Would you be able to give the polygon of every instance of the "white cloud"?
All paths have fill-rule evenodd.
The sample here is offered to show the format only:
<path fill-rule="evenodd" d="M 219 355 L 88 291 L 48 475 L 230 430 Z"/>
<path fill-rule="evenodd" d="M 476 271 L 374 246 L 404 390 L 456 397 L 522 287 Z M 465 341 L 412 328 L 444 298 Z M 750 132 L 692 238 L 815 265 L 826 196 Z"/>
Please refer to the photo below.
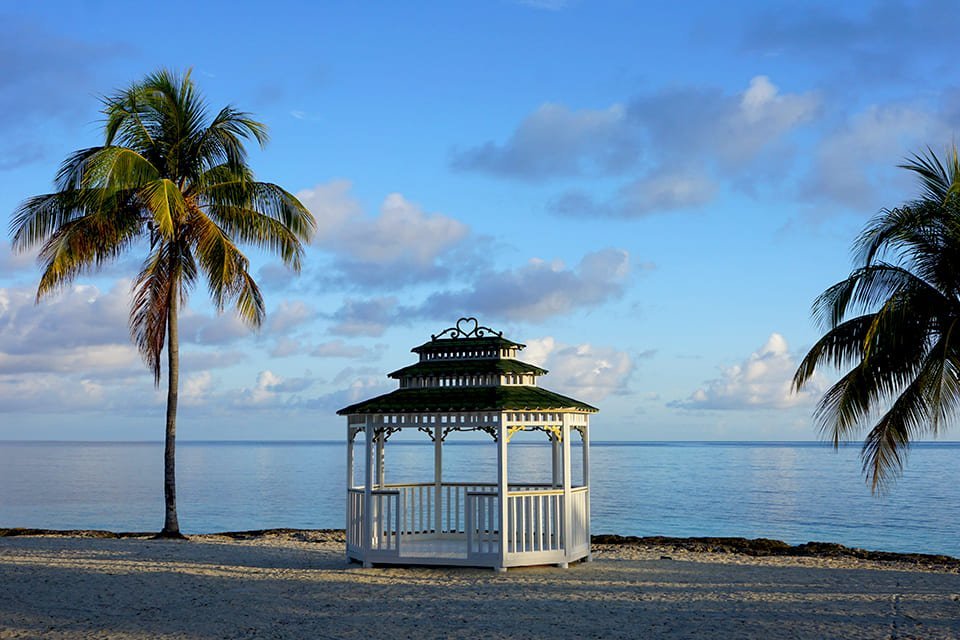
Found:
<path fill-rule="evenodd" d="M 382 205 L 380 214 L 376 219 L 360 221 L 342 229 L 337 235 L 336 242 L 349 252 L 349 257 L 363 262 L 381 265 L 393 265 L 411 262 L 419 267 L 430 265 L 438 255 L 465 238 L 468 233 L 468 227 L 457 220 L 437 214 L 427 214 L 417 205 L 405 199 L 401 194 L 394 193 L 387 196 Z"/>
<path fill-rule="evenodd" d="M 0 287 L 0 411 L 29 411 L 37 413 L 96 412 L 110 411 L 121 413 L 132 411 L 142 415 L 144 407 L 152 409 L 163 398 L 155 390 L 152 377 L 130 339 L 128 326 L 129 282 L 122 279 L 105 292 L 92 285 L 75 285 L 34 305 L 33 289 Z M 181 351 L 182 393 L 186 406 L 197 405 L 210 398 L 212 380 L 209 369 L 232 366 L 245 358 L 241 352 L 219 350 L 204 353 L 195 349 L 185 349 Z"/>
<path fill-rule="evenodd" d="M 353 183 L 344 179 L 337 179 L 296 193 L 297 198 L 314 214 L 317 222 L 316 241 L 325 242 L 349 221 L 363 216 L 362 206 L 349 194 Z"/>
<path fill-rule="evenodd" d="M 792 379 L 799 361 L 790 351 L 786 340 L 780 333 L 773 333 L 764 344 L 741 363 L 724 368 L 719 377 L 706 382 L 704 386 L 697 389 L 687 399 L 668 403 L 671 407 L 689 409 L 739 410 L 744 409 L 782 409 L 805 404 L 817 398 L 823 389 L 817 378 L 800 393 L 794 394 L 791 389 Z"/>
<path fill-rule="evenodd" d="M 66 378 L 61 374 L 10 375 L 0 374 L 0 413 L 26 412 L 31 414 L 42 413 L 70 413 L 80 411 L 101 412 L 114 404 L 117 385 L 106 386 L 102 383 L 87 377 L 76 377 Z M 29 437 L 29 434 L 18 433 L 17 437 Z M 8 434 L 16 433 L 12 429 Z"/>
<path fill-rule="evenodd" d="M 635 217 L 654 212 L 671 211 L 701 206 L 713 200 L 718 190 L 718 185 L 704 172 L 672 171 L 660 171 L 643 177 L 623 187 L 619 195 L 621 216 Z"/>
<path fill-rule="evenodd" d="M 317 410 L 330 411 L 335 411 L 354 403 L 392 391 L 396 388 L 396 382 L 385 380 L 383 374 L 365 373 L 367 370 L 348 368 L 338 375 L 335 382 L 346 383 L 345 387 L 310 400 L 305 403 L 305 407 Z"/>
<path fill-rule="evenodd" d="M 784 93 L 767 76 L 757 75 L 741 92 L 730 92 L 717 88 L 681 87 L 635 97 L 626 108 L 617 104 L 605 110 L 573 113 L 555 104 L 546 113 L 542 108 L 525 119 L 508 142 L 501 147 L 488 143 L 456 158 L 459 168 L 482 170 L 512 177 L 557 177 L 581 174 L 585 166 L 598 167 L 608 177 L 639 168 L 639 172 L 607 199 L 599 199 L 578 188 L 571 188 L 547 204 L 549 210 L 563 215 L 634 217 L 701 206 L 717 197 L 720 180 L 729 180 L 737 187 L 750 191 L 757 174 L 787 174 L 795 155 L 789 145 L 793 132 L 815 119 L 821 109 L 821 97 L 815 93 Z"/>
<path fill-rule="evenodd" d="M 379 344 L 372 348 L 367 347 L 360 345 L 350 345 L 339 339 L 315 345 L 310 351 L 310 355 L 315 357 L 326 358 L 372 359 L 378 357 L 385 349 L 387 345 Z"/>
<path fill-rule="evenodd" d="M 0 273 L 5 277 L 9 277 L 15 274 L 28 272 L 36 269 L 36 263 L 37 255 L 36 251 L 22 252 L 15 252 L 9 242 L 4 240 L 0 240 Z"/>
<path fill-rule="evenodd" d="M 198 369 L 210 369 L 227 368 L 244 361 L 248 358 L 246 351 L 235 350 L 227 351 L 220 348 L 209 350 L 192 348 L 180 351 L 181 363 L 181 371 L 192 371 Z"/>
<path fill-rule="evenodd" d="M 230 394 L 236 396 L 235 404 L 252 408 L 274 408 L 294 405 L 299 401 L 291 395 L 305 390 L 314 384 L 315 380 L 309 374 L 303 377 L 295 378 L 285 378 L 269 370 L 263 370 L 258 375 L 255 385 Z"/>
<path fill-rule="evenodd" d="M 101 375 L 117 372 L 124 375 L 135 369 L 142 367 L 140 356 L 132 345 L 126 344 L 97 345 L 74 347 L 53 351 L 24 354 L 13 354 L 0 351 L 0 374 L 23 374 L 47 372 L 70 373 L 84 371 L 88 373 L 96 372 Z"/>
<path fill-rule="evenodd" d="M 940 115 L 916 105 L 902 104 L 888 104 L 871 106 L 851 116 L 838 128 L 821 139 L 815 154 L 813 165 L 801 188 L 804 196 L 814 202 L 834 202 L 856 210 L 871 212 L 882 206 L 890 206 L 891 185 L 907 187 L 912 179 L 906 172 L 894 166 L 909 153 L 921 151 L 931 141 L 943 142 L 951 139 L 953 131 Z"/>
<path fill-rule="evenodd" d="M 394 320 L 394 312 L 397 306 L 397 299 L 391 296 L 368 299 L 364 300 L 350 299 L 345 300 L 343 306 L 331 315 L 334 322 L 330 329 L 331 334 L 346 336 L 380 336 Z"/>
<path fill-rule="evenodd" d="M 192 372 L 187 375 L 182 386 L 179 396 L 185 406 L 190 406 L 202 404 L 209 399 L 213 386 L 213 381 L 212 374 L 208 371 Z"/>
<path fill-rule="evenodd" d="M 501 145 L 491 142 L 473 148 L 454 152 L 451 164 L 456 169 L 479 171 L 512 178 L 535 179 L 581 174 L 594 167 L 606 172 L 620 172 L 636 161 L 639 154 L 635 133 L 626 127 L 626 111 L 622 105 L 616 104 L 601 110 L 588 109 L 573 111 L 563 105 L 547 103 L 541 106 L 522 121 L 507 141 Z"/>
<path fill-rule="evenodd" d="M 349 193 L 351 185 L 348 181 L 340 180 L 296 194 L 321 223 L 313 243 L 333 255 L 335 269 L 347 283 L 386 288 L 394 285 L 447 278 L 452 268 L 445 259 L 458 250 L 470 234 L 469 226 L 455 219 L 438 213 L 429 213 L 399 193 L 389 194 L 384 200 L 377 216 L 367 216 Z"/>
<path fill-rule="evenodd" d="M 558 344 L 552 336 L 527 341 L 527 348 L 521 353 L 524 360 L 548 369 L 550 373 L 542 379 L 543 386 L 588 402 L 598 402 L 610 395 L 626 392 L 629 379 L 635 367 L 633 359 L 628 353 L 611 347 L 597 346 L 587 343 L 572 345 Z"/>
<path fill-rule="evenodd" d="M 303 353 L 304 347 L 300 340 L 295 339 L 284 336 L 280 336 L 275 342 L 269 353 L 270 356 L 278 358 L 282 357 L 286 357 Z"/>
<path fill-rule="evenodd" d="M 256 330 L 248 326 L 231 310 L 221 314 L 209 315 L 199 313 L 189 308 L 184 308 L 180 315 L 179 334 L 182 341 L 205 345 L 221 346 L 235 342 L 251 336 Z"/>
<path fill-rule="evenodd" d="M 815 94 L 783 94 L 765 75 L 751 78 L 748 88 L 739 93 L 732 94 L 716 89 L 684 88 L 669 90 L 634 100 L 630 107 L 630 118 L 643 129 L 653 146 L 657 166 L 671 168 L 712 166 L 723 175 L 733 175 L 758 158 L 761 152 L 774 146 L 785 136 L 799 126 L 812 120 L 821 108 L 821 98 Z"/>
<path fill-rule="evenodd" d="M 549 262 L 535 258 L 523 266 L 512 270 L 483 272 L 478 274 L 470 288 L 459 291 L 433 294 L 418 308 L 401 310 L 402 315 L 414 314 L 433 317 L 450 317 L 455 314 L 502 318 L 523 321 L 539 321 L 579 309 L 597 306 L 621 295 L 630 269 L 629 253 L 621 249 L 605 249 L 584 256 L 577 268 L 567 268 L 559 259 Z"/>
<path fill-rule="evenodd" d="M 268 329 L 270 333 L 285 333 L 308 322 L 316 317 L 317 313 L 314 309 L 302 301 L 298 300 L 285 300 L 273 311 L 268 315 Z"/>
<path fill-rule="evenodd" d="M 128 370 L 140 359 L 130 341 L 127 325 L 129 297 L 127 281 L 120 281 L 105 293 L 90 285 L 77 285 L 42 300 L 40 304 L 36 304 L 33 289 L 17 288 L 0 288 L 0 370 L 7 372 L 59 372 L 83 370 Z"/>

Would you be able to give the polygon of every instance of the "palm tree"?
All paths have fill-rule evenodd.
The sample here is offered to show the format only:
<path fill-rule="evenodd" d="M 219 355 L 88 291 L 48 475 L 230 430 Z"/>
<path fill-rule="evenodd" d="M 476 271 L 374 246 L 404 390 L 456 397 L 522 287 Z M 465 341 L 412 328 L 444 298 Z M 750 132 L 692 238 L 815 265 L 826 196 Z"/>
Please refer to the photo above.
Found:
<path fill-rule="evenodd" d="M 813 314 L 826 331 L 801 362 L 793 380 L 794 390 L 801 390 L 821 365 L 848 371 L 827 391 L 816 408 L 815 417 L 823 433 L 829 435 L 835 447 L 861 429 L 872 424 L 860 452 L 864 470 L 875 493 L 901 472 L 910 442 L 924 436 L 935 436 L 954 418 L 960 405 L 960 164 L 955 146 L 943 162 L 931 150 L 911 158 L 901 167 L 918 175 L 923 189 L 920 197 L 891 210 L 881 210 L 855 241 L 856 267 L 848 277 L 823 292 L 813 304 Z"/>
<path fill-rule="evenodd" d="M 294 196 L 275 184 L 256 181 L 247 161 L 244 140 L 252 138 L 263 147 L 267 139 L 266 126 L 228 105 L 209 120 L 203 98 L 197 93 L 189 71 L 182 76 L 163 69 L 103 100 L 105 144 L 73 152 L 62 164 L 55 180 L 56 192 L 29 198 L 18 207 L 11 224 L 14 250 L 23 251 L 39 245 L 42 270 L 36 301 L 70 284 L 79 273 L 99 267 L 134 246 L 147 249 L 147 256 L 133 283 L 130 322 L 131 334 L 159 386 L 164 346 L 167 358 L 167 388 L 164 479 L 165 515 L 162 537 L 181 537 L 176 508 L 175 445 L 179 368 L 178 312 L 201 274 L 219 312 L 229 303 L 249 326 L 258 327 L 266 316 L 262 295 L 249 270 L 249 261 L 237 247 L 237 240 L 276 252 L 289 267 L 299 271 L 304 246 L 315 229 L 315 219 Z"/>

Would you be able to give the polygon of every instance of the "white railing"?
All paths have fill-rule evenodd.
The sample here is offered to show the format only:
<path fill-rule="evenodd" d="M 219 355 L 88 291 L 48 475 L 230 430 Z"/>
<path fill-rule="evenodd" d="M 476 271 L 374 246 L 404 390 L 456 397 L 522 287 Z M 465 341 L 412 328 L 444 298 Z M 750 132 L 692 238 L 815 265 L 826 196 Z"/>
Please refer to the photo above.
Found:
<path fill-rule="evenodd" d="M 346 533 L 346 541 L 348 549 L 355 550 L 362 550 L 363 544 L 363 505 L 364 493 L 363 489 L 350 488 L 347 495 L 348 503 Z"/>
<path fill-rule="evenodd" d="M 399 553 L 399 491 L 389 490 L 372 490 L 371 495 L 371 528 L 370 551 Z M 348 491 L 347 544 L 351 550 L 363 551 L 364 547 L 364 489 L 351 487 Z"/>
<path fill-rule="evenodd" d="M 573 488 L 571 495 L 570 514 L 571 529 L 567 545 L 567 551 L 572 553 L 589 552 L 590 544 L 589 516 L 588 507 L 589 491 L 588 487 Z"/>
<path fill-rule="evenodd" d="M 438 497 L 435 483 L 415 483 L 386 485 L 387 489 L 400 491 L 400 532 L 407 535 L 421 533 L 464 533 L 466 529 L 466 492 L 496 493 L 497 485 L 490 483 L 442 483 Z"/>
<path fill-rule="evenodd" d="M 511 491 L 508 495 L 508 523 L 506 534 L 507 553 L 524 553 L 550 551 L 558 551 L 563 549 L 563 490 L 541 490 Z"/>
<path fill-rule="evenodd" d="M 372 506 L 372 527 L 371 550 L 391 552 L 397 553 L 399 549 L 399 518 L 400 514 L 399 503 L 399 491 L 386 489 L 388 490 L 375 490 L 371 492 Z"/>
<path fill-rule="evenodd" d="M 479 555 L 494 554 L 499 552 L 499 500 L 496 492 L 466 492 L 466 521 L 467 549 L 468 555 Z"/>
<path fill-rule="evenodd" d="M 552 557 L 589 551 L 588 487 L 574 487 L 570 495 L 569 532 L 564 532 L 564 493 L 562 489 L 538 484 L 511 485 L 506 500 L 507 525 L 501 528 L 499 500 L 496 485 L 492 483 L 443 483 L 438 494 L 435 483 L 391 484 L 372 491 L 371 528 L 370 550 L 382 554 L 399 555 L 403 537 L 426 534 L 441 535 L 446 538 L 466 537 L 466 552 L 470 555 L 499 554 L 501 534 L 503 530 L 506 554 L 541 554 Z M 362 551 L 364 523 L 363 505 L 364 489 L 355 487 L 348 490 L 347 545 L 349 550 Z"/>

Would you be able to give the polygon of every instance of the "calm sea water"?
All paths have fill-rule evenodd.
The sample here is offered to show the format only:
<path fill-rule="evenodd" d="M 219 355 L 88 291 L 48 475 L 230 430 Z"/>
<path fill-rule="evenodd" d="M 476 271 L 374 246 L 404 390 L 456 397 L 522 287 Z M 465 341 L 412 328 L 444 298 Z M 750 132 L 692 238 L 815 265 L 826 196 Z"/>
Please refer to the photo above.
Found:
<path fill-rule="evenodd" d="M 960 555 L 960 443 L 919 444 L 912 449 L 905 474 L 886 496 L 873 497 L 860 474 L 859 445 L 844 446 L 838 451 L 819 443 L 594 443 L 591 448 L 592 532 L 632 535 L 772 537 L 795 543 L 817 540 L 880 550 Z M 341 442 L 181 442 L 177 444 L 180 523 L 185 533 L 272 528 L 343 528 L 346 446 Z M 89 528 L 129 531 L 158 530 L 162 524 L 162 445 L 158 443 L 0 442 L 0 527 Z M 443 448 L 446 481 L 495 481 L 496 446 L 479 443 L 450 443 Z M 431 481 L 433 452 L 430 444 L 392 441 L 388 444 L 387 482 Z M 549 481 L 549 447 L 521 442 L 510 445 L 510 481 Z"/>

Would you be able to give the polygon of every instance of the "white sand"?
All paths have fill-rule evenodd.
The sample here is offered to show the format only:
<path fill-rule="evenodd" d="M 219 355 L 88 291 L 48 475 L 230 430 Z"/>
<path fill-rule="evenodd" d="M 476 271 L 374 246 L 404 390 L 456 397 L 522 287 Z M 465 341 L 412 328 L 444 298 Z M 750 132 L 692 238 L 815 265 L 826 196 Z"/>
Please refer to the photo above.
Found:
<path fill-rule="evenodd" d="M 194 537 L 190 542 L 60 537 L 0 537 L 0 638 L 723 638 L 838 638 L 960 638 L 960 576 L 955 572 L 920 570 L 904 565 L 849 560 L 747 557 L 626 547 L 595 547 L 595 561 L 562 569 L 551 567 L 515 569 L 501 575 L 489 570 L 453 568 L 363 568 L 345 563 L 342 544 L 329 535 L 305 533 L 238 541 L 216 536 Z"/>

